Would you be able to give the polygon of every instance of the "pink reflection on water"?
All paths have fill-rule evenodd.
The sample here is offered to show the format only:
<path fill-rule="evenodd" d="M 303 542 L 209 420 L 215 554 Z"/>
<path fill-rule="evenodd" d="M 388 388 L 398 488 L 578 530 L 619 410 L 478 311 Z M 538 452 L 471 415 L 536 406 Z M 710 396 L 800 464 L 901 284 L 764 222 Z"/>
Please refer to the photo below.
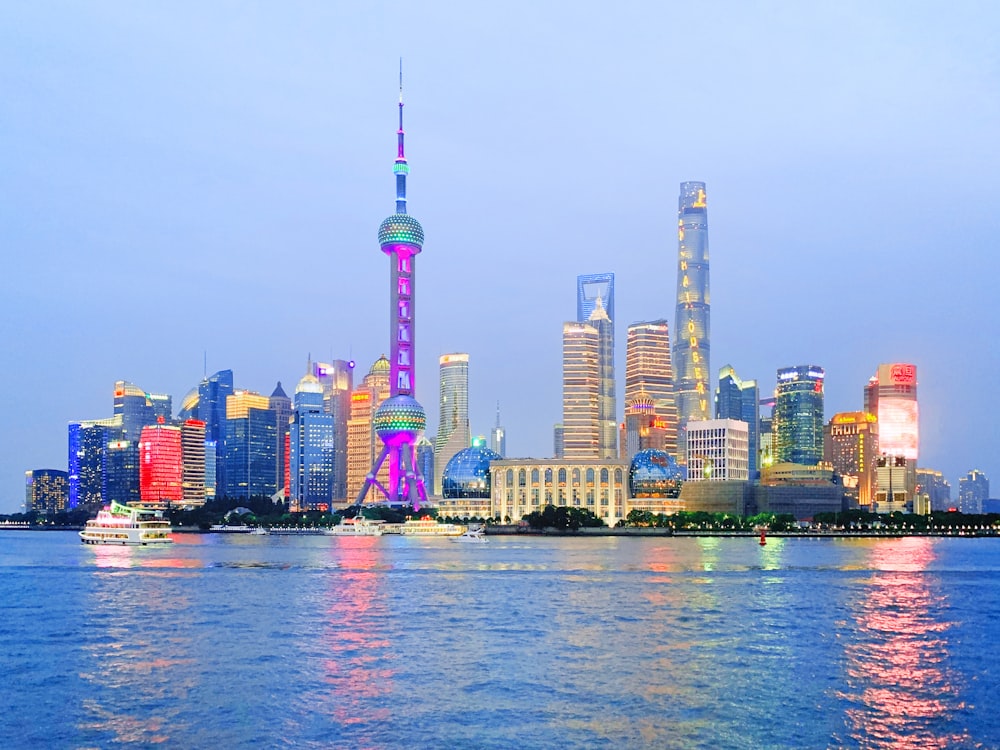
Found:
<path fill-rule="evenodd" d="M 847 711 L 848 728 L 853 739 L 864 747 L 908 748 L 947 748 L 969 740 L 967 734 L 941 731 L 953 712 L 962 708 L 958 688 L 947 668 L 948 646 L 945 634 L 954 624 L 940 619 L 944 609 L 944 596 L 930 589 L 926 571 L 935 557 L 934 540 L 920 536 L 877 543 L 871 550 L 868 563 L 873 573 L 855 612 L 857 629 L 855 637 L 846 649 L 848 686 L 857 691 L 843 695 L 851 704 Z"/>
<path fill-rule="evenodd" d="M 390 721 L 392 714 L 388 705 L 378 707 L 379 698 L 388 704 L 395 672 L 383 666 L 385 655 L 391 645 L 385 635 L 375 629 L 376 609 L 380 607 L 379 576 L 376 571 L 382 566 L 381 540 L 376 537 L 344 537 L 333 540 L 331 555 L 341 573 L 331 577 L 331 586 L 328 590 L 327 625 L 324 630 L 325 651 L 329 655 L 323 662 L 330 693 L 327 701 L 337 722 L 348 724 Z"/>

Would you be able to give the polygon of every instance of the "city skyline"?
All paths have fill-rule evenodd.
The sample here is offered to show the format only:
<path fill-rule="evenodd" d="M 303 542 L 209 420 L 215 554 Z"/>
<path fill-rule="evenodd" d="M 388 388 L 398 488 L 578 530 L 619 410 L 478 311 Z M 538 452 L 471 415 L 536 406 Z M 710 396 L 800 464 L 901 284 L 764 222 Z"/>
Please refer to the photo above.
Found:
<path fill-rule="evenodd" d="M 1000 117 L 994 96 L 1000 77 L 991 42 L 998 9 L 966 2 L 943 18 L 929 3 L 868 7 L 849 2 L 834 8 L 654 8 L 605 12 L 585 3 L 576 16 L 517 5 L 495 19 L 439 7 L 399 10 L 409 34 L 399 51 L 406 59 L 418 202 L 430 252 L 421 262 L 421 345 L 416 365 L 421 404 L 434 403 L 437 357 L 449 351 L 469 352 L 472 434 L 487 434 L 500 400 L 510 456 L 550 456 L 552 425 L 560 420 L 560 323 L 574 316 L 568 288 L 578 274 L 603 269 L 616 274 L 615 368 L 622 373 L 628 323 L 665 317 L 674 326 L 675 186 L 691 179 L 707 183 L 712 217 L 712 357 L 771 392 L 775 369 L 813 361 L 827 372 L 825 416 L 862 409 L 860 390 L 880 362 L 913 362 L 920 372 L 921 465 L 942 471 L 953 487 L 972 468 L 996 476 L 999 415 L 993 405 L 968 410 L 967 372 L 993 372 L 1000 364 L 988 333 L 996 321 L 990 303 L 1000 231 L 992 203 Z M 225 9 L 171 10 L 123 6 L 68 9 L 57 17 L 39 7 L 0 9 L 9 95 L 0 106 L 0 134 L 16 146 L 0 182 L 9 200 L 0 219 L 8 261 L 1 294 L 9 363 L 2 378 L 8 424 L 0 445 L 0 513 L 18 510 L 26 469 L 65 469 L 67 423 L 111 417 L 111 384 L 121 379 L 179 400 L 204 375 L 231 368 L 237 387 L 270 394 L 275 382 L 296 383 L 304 355 L 357 360 L 363 373 L 386 350 L 385 266 L 371 249 L 385 202 L 386 109 L 395 99 L 396 49 L 387 53 L 380 33 L 388 8 L 256 10 L 232 25 Z M 966 272 L 956 299 L 935 297 L 943 257 Z M 587 180 L 563 166 L 568 153 L 586 162 Z M 963 208 L 960 234 L 945 220 L 955 201 Z M 300 307 L 296 284 L 304 270 L 309 281 Z M 483 220 L 487 208 L 502 215 L 503 226 Z M 492 134 L 484 154 L 484 122 Z"/>

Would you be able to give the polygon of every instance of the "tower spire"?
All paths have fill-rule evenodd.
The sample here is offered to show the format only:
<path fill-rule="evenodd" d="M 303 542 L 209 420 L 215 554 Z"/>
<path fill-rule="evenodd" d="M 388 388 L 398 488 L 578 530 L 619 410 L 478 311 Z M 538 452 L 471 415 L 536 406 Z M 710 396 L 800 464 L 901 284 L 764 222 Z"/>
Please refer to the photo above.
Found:
<path fill-rule="evenodd" d="M 396 213 L 406 214 L 406 176 L 409 171 L 405 155 L 403 120 L 403 109 L 404 105 L 403 96 L 402 58 L 400 58 L 399 81 L 399 125 L 397 135 L 398 140 L 397 155 L 394 166 L 394 172 L 396 176 Z"/>

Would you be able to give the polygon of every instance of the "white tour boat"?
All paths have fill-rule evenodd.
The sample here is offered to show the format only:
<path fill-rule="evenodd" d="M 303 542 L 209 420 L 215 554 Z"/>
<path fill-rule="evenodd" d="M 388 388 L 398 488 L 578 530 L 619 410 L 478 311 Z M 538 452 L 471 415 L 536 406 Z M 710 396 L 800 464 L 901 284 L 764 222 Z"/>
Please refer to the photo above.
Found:
<path fill-rule="evenodd" d="M 100 510 L 95 518 L 87 521 L 84 529 L 79 532 L 82 542 L 88 544 L 113 545 L 129 545 L 134 546 L 172 543 L 170 522 L 162 516 L 163 512 L 130 507 L 113 501 L 110 505 Z"/>
<path fill-rule="evenodd" d="M 359 516 L 360 517 L 342 519 L 341 523 L 325 530 L 324 533 L 333 536 L 382 536 L 384 532 L 383 525 L 384 521 L 375 521 Z"/>
<path fill-rule="evenodd" d="M 400 533 L 405 536 L 439 536 L 458 537 L 466 532 L 467 527 L 460 525 L 448 523 L 441 523 L 428 516 L 417 519 L 407 519 L 400 527 Z"/>
<path fill-rule="evenodd" d="M 461 535 L 455 538 L 457 542 L 470 543 L 485 543 L 488 541 L 485 535 L 485 530 L 481 527 L 476 528 L 471 528 Z"/>

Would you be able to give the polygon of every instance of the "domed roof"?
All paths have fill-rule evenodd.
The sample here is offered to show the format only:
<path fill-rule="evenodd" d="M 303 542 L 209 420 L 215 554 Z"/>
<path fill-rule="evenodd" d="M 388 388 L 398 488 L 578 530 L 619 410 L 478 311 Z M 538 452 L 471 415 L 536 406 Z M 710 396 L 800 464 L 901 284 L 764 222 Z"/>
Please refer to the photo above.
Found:
<path fill-rule="evenodd" d="M 491 478 L 489 470 L 490 462 L 494 460 L 501 460 L 502 456 L 483 445 L 462 449 L 449 460 L 442 474 L 441 494 L 445 499 L 458 498 L 489 498 L 491 494 Z"/>
<path fill-rule="evenodd" d="M 379 359 L 374 362 L 369 371 L 368 375 L 388 375 L 391 369 L 391 365 L 388 359 L 382 354 Z"/>
<path fill-rule="evenodd" d="M 295 390 L 295 394 L 304 393 L 323 393 L 323 387 L 317 377 L 310 373 L 306 373 L 300 380 Z"/>
<path fill-rule="evenodd" d="M 630 495 L 637 498 L 650 497 L 675 498 L 679 496 L 685 475 L 684 469 L 678 466 L 674 458 L 664 451 L 652 449 L 646 449 L 635 454 L 629 466 L 628 476 Z"/>
<path fill-rule="evenodd" d="M 380 246 L 384 246 L 388 244 L 403 243 L 414 245 L 421 247 L 424 241 L 424 232 L 419 222 L 410 215 L 397 213 L 385 219 L 379 227 L 378 238 Z"/>

